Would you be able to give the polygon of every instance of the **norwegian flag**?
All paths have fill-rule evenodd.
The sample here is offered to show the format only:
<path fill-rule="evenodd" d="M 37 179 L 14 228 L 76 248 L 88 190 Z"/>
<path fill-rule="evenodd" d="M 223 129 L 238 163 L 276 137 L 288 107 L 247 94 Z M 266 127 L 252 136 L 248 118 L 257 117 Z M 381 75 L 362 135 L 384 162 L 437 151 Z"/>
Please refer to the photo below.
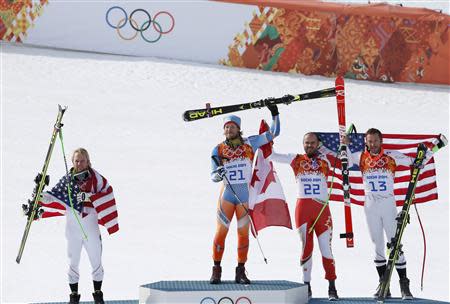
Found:
<path fill-rule="evenodd" d="M 383 134 L 383 148 L 385 151 L 394 150 L 414 158 L 416 157 L 418 143 L 423 143 L 430 148 L 437 144 L 439 135 L 390 134 Z M 422 203 L 437 200 L 438 196 L 436 178 L 436 174 L 434 158 L 431 158 L 421 171 L 415 191 L 415 198 L 414 203 Z M 403 205 L 409 182 L 410 176 L 410 167 L 404 166 L 398 166 L 395 173 L 394 184 L 394 192 L 397 206 Z M 362 175 L 358 164 L 354 164 L 350 171 L 350 187 L 351 203 L 359 205 L 364 205 L 364 191 Z M 335 167 L 335 176 L 330 201 L 339 202 L 343 202 L 343 197 L 342 178 L 340 166 Z M 339 146 L 339 133 L 333 133 L 317 132 L 323 145 L 331 151 L 337 151 Z M 365 149 L 364 134 L 358 133 L 349 135 L 351 143 L 349 147 L 351 152 L 363 151 Z M 333 175 L 329 174 L 328 181 L 329 187 Z"/>
<path fill-rule="evenodd" d="M 253 222 L 256 231 L 251 231 L 257 234 L 258 231 L 269 226 L 283 226 L 292 229 L 292 226 L 288 207 L 281 184 L 273 167 L 273 163 L 269 160 L 269 156 L 272 152 L 272 142 L 262 146 L 258 149 L 249 192 L 249 212 Z M 269 130 L 269 127 L 263 119 L 260 126 L 260 134 Z"/>
<path fill-rule="evenodd" d="M 112 187 L 109 184 L 105 178 L 93 169 L 90 169 L 92 181 L 90 192 L 94 193 L 90 198 L 91 203 L 77 203 L 77 194 L 81 191 L 78 185 L 70 181 L 71 189 L 71 196 L 73 207 L 83 216 L 87 215 L 87 208 L 94 208 L 98 215 L 98 223 L 105 226 L 109 234 L 113 234 L 119 230 L 117 209 Z M 54 200 L 50 202 L 39 202 L 44 212 L 42 217 L 45 218 L 65 215 L 65 212 L 71 208 L 68 192 L 67 185 L 70 179 L 70 175 L 66 175 L 48 192 Z"/>

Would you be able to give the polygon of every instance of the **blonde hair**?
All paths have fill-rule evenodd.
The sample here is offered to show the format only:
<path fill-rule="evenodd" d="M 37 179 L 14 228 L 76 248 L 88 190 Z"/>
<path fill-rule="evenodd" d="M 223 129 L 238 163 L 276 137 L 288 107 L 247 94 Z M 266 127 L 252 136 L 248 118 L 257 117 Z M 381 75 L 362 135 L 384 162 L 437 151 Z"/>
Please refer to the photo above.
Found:
<path fill-rule="evenodd" d="M 75 150 L 74 151 L 72 155 L 72 163 L 74 160 L 75 154 L 78 153 L 82 155 L 86 158 L 87 162 L 89 168 L 91 168 L 91 164 L 89 154 L 87 150 L 83 148 L 80 147 Z"/>

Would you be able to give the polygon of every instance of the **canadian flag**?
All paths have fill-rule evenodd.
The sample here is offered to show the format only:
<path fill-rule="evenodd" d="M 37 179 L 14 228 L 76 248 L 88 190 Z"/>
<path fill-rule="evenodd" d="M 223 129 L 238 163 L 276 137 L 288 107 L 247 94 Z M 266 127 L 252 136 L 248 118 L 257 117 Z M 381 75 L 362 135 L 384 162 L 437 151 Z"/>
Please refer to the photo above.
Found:
<path fill-rule="evenodd" d="M 272 141 L 262 146 L 258 149 L 251 181 L 250 185 L 249 200 L 249 211 L 254 227 L 256 231 L 252 231 L 253 234 L 257 234 L 259 230 L 269 226 L 283 226 L 292 229 L 291 219 L 288 207 L 282 187 L 278 177 L 274 169 L 273 164 L 269 157 L 272 152 Z M 269 130 L 269 127 L 263 119 L 260 126 L 260 134 Z"/>

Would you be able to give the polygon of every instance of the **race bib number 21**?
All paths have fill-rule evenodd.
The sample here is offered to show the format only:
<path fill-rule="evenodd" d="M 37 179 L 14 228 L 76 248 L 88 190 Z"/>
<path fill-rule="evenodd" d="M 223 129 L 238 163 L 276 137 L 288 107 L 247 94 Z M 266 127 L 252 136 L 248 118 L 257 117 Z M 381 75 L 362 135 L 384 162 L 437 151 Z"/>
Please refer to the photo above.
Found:
<path fill-rule="evenodd" d="M 235 184 L 248 183 L 251 175 L 251 166 L 248 164 L 244 162 L 234 162 L 232 163 L 224 165 L 227 172 L 227 177 L 230 183 L 231 184 Z"/>

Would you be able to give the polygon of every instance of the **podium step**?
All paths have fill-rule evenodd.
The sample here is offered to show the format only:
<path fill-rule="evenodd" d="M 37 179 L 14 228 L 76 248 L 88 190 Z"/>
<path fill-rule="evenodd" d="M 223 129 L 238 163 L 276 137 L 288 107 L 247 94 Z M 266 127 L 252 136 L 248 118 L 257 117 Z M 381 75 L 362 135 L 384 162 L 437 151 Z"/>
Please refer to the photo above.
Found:
<path fill-rule="evenodd" d="M 405 304 L 405 302 L 412 304 L 446 304 L 450 302 L 436 300 L 432 300 L 420 298 L 416 298 L 410 301 L 405 301 L 400 298 L 391 298 L 386 300 L 385 304 Z M 208 299 L 209 298 L 204 298 L 200 299 L 203 300 L 202 304 L 211 304 L 215 303 L 226 304 L 249 304 L 247 303 L 255 304 L 260 303 L 251 300 L 246 302 L 245 298 L 238 299 L 227 298 L 223 299 L 221 298 L 218 299 L 212 298 Z M 376 302 L 373 298 L 363 297 L 356 297 L 352 298 L 346 297 L 344 298 L 340 298 L 336 304 L 376 304 Z M 106 300 L 105 303 L 108 304 L 140 304 L 145 303 L 138 300 Z M 330 304 L 331 302 L 326 298 L 313 298 L 309 300 L 308 304 Z M 67 304 L 67 302 L 46 302 L 44 303 L 35 303 L 38 304 Z M 80 304 L 94 304 L 94 302 L 90 301 L 81 301 Z M 181 301 L 178 303 L 186 303 Z M 199 300 L 196 304 L 200 304 Z M 223 301 L 219 303 L 220 299 Z"/>
<path fill-rule="evenodd" d="M 237 284 L 233 281 L 224 281 L 220 284 L 214 285 L 210 284 L 209 281 L 161 281 L 140 286 L 139 304 L 183 303 L 188 304 L 250 304 L 254 303 L 269 304 L 303 304 L 308 302 L 307 295 L 307 286 L 299 283 L 287 281 L 253 281 L 248 285 Z"/>

